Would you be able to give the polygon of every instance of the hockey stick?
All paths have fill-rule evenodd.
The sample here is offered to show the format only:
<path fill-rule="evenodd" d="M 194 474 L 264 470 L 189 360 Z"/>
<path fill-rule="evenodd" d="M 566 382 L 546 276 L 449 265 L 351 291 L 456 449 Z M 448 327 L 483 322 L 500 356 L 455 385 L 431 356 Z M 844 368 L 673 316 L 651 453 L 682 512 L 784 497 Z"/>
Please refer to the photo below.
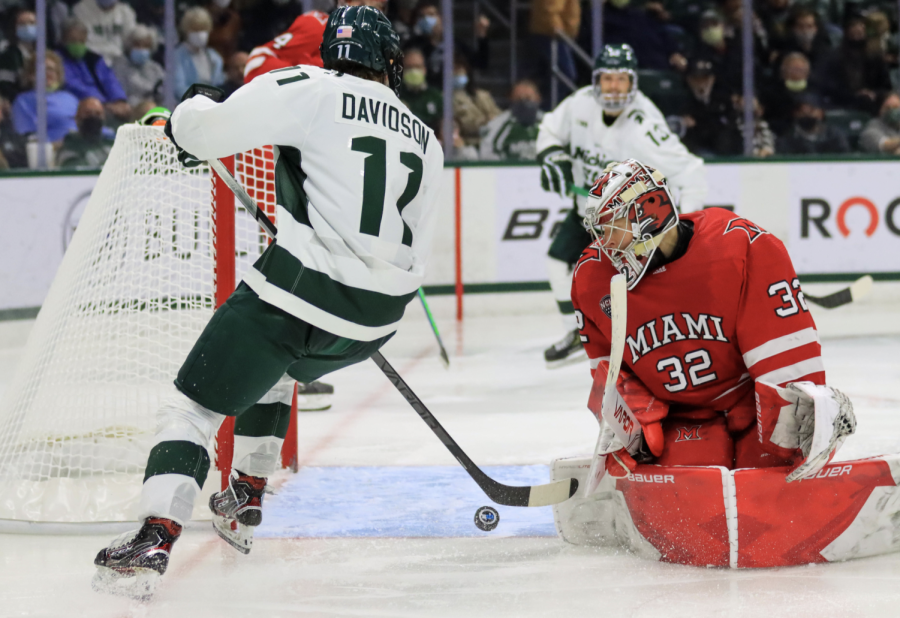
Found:
<path fill-rule="evenodd" d="M 865 275 L 846 288 L 825 296 L 819 297 L 810 295 L 804 292 L 804 298 L 822 307 L 830 309 L 845 305 L 858 300 L 868 294 L 871 290 L 873 286 L 873 278 L 869 275 Z"/>
<path fill-rule="evenodd" d="M 486 475 L 464 452 L 383 356 L 380 352 L 376 352 L 371 358 L 379 367 L 401 394 L 490 499 L 497 504 L 509 506 L 532 507 L 553 505 L 564 501 L 574 495 L 578 488 L 578 479 L 566 479 L 542 485 L 526 486 L 509 486 L 498 482 Z"/>
<path fill-rule="evenodd" d="M 450 364 L 449 357 L 443 343 L 436 323 L 431 312 L 424 293 L 421 286 L 418 291 L 418 296 L 424 309 L 440 349 L 440 355 L 445 367 L 449 368 Z"/>
<path fill-rule="evenodd" d="M 376 352 L 371 358 L 462 466 L 494 503 L 510 506 L 545 506 L 559 503 L 569 498 L 577 491 L 578 482 L 575 478 L 542 485 L 519 487 L 504 485 L 490 478 L 474 464 L 387 361 L 380 352 Z M 276 228 L 239 183 L 219 160 L 210 160 L 209 164 L 229 187 L 242 205 L 259 220 L 263 218 L 262 227 L 273 239 L 277 232 Z"/>
<path fill-rule="evenodd" d="M 625 341 L 627 326 L 627 285 L 624 275 L 618 274 L 611 278 L 610 287 L 611 309 L 611 341 L 609 365 L 602 402 L 602 416 L 615 430 L 619 427 L 613 422 L 618 396 L 616 385 L 624 352 Z M 604 445 L 603 434 L 601 430 L 594 453 L 588 478 L 588 486 L 585 495 L 591 495 L 596 489 L 605 471 L 605 456 L 599 453 Z M 624 446 L 630 446 L 630 437 L 619 436 Z M 633 419 L 632 429 L 638 429 L 639 425 Z"/>

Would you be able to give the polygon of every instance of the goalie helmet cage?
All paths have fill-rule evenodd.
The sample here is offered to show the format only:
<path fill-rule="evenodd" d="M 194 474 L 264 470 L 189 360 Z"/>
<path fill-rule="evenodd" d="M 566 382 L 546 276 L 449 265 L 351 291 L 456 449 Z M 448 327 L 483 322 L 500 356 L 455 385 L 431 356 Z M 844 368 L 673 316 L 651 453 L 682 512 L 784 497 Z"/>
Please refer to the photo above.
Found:
<path fill-rule="evenodd" d="M 161 402 L 176 391 L 171 381 L 213 313 L 268 244 L 268 239 L 222 183 L 217 183 L 206 166 L 182 169 L 173 147 L 160 128 L 129 125 L 119 128 L 116 140 L 32 330 L 15 375 L 0 403 L 0 529 L 38 531 L 42 522 L 47 530 L 72 530 L 71 524 L 130 522 L 136 519 L 145 465 L 155 431 L 156 413 Z M 267 214 L 274 215 L 274 165 L 271 146 L 231 157 L 225 161 Z M 231 458 L 232 438 L 226 427 L 217 435 L 217 463 L 221 476 L 211 471 L 206 484 L 226 481 Z M 296 417 L 294 413 L 283 451 L 284 466 L 296 469 Z"/>

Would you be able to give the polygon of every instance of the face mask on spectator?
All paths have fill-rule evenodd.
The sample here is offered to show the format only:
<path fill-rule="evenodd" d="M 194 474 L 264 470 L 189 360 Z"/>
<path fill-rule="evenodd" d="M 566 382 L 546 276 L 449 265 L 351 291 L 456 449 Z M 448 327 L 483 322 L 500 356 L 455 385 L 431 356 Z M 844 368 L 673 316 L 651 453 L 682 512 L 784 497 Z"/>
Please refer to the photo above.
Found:
<path fill-rule="evenodd" d="M 787 89 L 792 92 L 799 92 L 805 90 L 807 86 L 807 80 L 791 80 L 789 79 L 784 82 Z"/>
<path fill-rule="evenodd" d="M 218 7 L 222 9 L 226 8 L 230 5 L 231 1 L 232 0 L 214 0 L 214 4 Z"/>
<path fill-rule="evenodd" d="M 469 79 L 467 74 L 458 74 L 454 75 L 453 84 L 454 82 L 454 88 L 459 89 L 465 88 L 468 84 Z"/>
<path fill-rule="evenodd" d="M 73 58 L 77 60 L 81 59 L 85 56 L 87 49 L 85 43 L 69 43 L 65 46 L 68 54 Z"/>
<path fill-rule="evenodd" d="M 629 5 L 630 4 L 630 0 L 610 0 L 610 2 L 614 7 L 619 8 L 623 8 Z"/>
<path fill-rule="evenodd" d="M 150 59 L 151 53 L 150 49 L 142 48 L 134 48 L 129 51 L 129 56 L 132 63 L 138 66 L 142 66 Z"/>
<path fill-rule="evenodd" d="M 24 24 L 17 26 L 16 31 L 17 40 L 25 42 L 33 42 L 36 40 L 37 30 L 36 24 Z"/>
<path fill-rule="evenodd" d="M 816 130 L 819 124 L 819 119 L 814 116 L 810 116 L 801 116 L 797 118 L 797 124 L 803 131 L 808 132 L 812 132 Z"/>
<path fill-rule="evenodd" d="M 208 42 L 209 32 L 205 31 L 194 31 L 188 33 L 186 39 L 191 46 L 197 49 L 205 48 Z"/>
<path fill-rule="evenodd" d="M 104 9 L 108 9 L 112 7 L 116 4 L 117 0 L 96 0 L 98 5 L 102 8 Z"/>
<path fill-rule="evenodd" d="M 403 81 L 408 87 L 415 88 L 421 87 L 425 82 L 426 75 L 424 70 L 416 68 L 403 71 Z"/>
<path fill-rule="evenodd" d="M 724 27 L 720 25 L 705 27 L 701 32 L 701 39 L 707 44 L 715 46 L 719 45 L 724 39 Z"/>
<path fill-rule="evenodd" d="M 82 119 L 79 123 L 79 131 L 86 137 L 95 138 L 100 136 L 103 126 L 103 119 L 96 116 L 90 116 Z"/>
<path fill-rule="evenodd" d="M 896 127 L 900 127 L 900 107 L 894 107 L 886 110 L 883 116 L 884 120 L 886 123 Z"/>
<path fill-rule="evenodd" d="M 417 27 L 426 35 L 430 35 L 437 23 L 437 17 L 432 15 L 422 16 L 417 23 Z"/>
<path fill-rule="evenodd" d="M 799 30 L 794 32 L 794 35 L 798 43 L 803 46 L 807 46 L 811 44 L 817 34 L 817 30 Z"/>
<path fill-rule="evenodd" d="M 539 107 L 537 102 L 529 99 L 514 100 L 510 107 L 510 111 L 513 116 L 521 125 L 528 126 L 532 126 L 536 121 Z"/>

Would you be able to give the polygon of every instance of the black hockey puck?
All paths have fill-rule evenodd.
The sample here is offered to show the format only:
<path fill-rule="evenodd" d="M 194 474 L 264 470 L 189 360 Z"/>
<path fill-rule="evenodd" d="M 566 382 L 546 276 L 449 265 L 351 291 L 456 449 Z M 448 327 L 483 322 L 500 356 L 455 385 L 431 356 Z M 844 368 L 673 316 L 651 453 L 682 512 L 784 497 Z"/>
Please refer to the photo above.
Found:
<path fill-rule="evenodd" d="M 489 506 L 483 506 L 478 509 L 475 514 L 474 520 L 476 527 L 483 531 L 491 531 L 495 529 L 499 523 L 499 515 L 497 510 Z"/>

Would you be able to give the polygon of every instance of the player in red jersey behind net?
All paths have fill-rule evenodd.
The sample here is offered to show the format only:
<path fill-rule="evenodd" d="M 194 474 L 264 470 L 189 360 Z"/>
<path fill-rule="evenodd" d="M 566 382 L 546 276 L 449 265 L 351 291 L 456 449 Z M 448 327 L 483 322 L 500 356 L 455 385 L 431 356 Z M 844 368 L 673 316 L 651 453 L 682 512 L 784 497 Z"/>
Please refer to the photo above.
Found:
<path fill-rule="evenodd" d="M 843 394 L 825 385 L 825 374 L 816 326 L 808 310 L 792 262 L 783 244 L 766 230 L 727 210 L 714 208 L 678 216 L 663 173 L 632 159 L 609 165 L 591 190 L 584 223 L 595 239 L 576 264 L 572 294 L 582 342 L 590 358 L 594 383 L 589 406 L 601 421 L 601 432 L 607 435 L 606 472 L 623 477 L 635 468 L 637 459 L 663 465 L 717 465 L 728 469 L 801 465 L 788 477 L 790 481 L 820 470 L 856 426 L 851 404 Z M 609 365 L 611 333 L 610 279 L 619 272 L 625 275 L 628 288 L 626 342 L 617 389 L 643 429 L 644 447 L 629 453 L 612 435 L 614 428 L 601 418 L 601 402 Z"/>

